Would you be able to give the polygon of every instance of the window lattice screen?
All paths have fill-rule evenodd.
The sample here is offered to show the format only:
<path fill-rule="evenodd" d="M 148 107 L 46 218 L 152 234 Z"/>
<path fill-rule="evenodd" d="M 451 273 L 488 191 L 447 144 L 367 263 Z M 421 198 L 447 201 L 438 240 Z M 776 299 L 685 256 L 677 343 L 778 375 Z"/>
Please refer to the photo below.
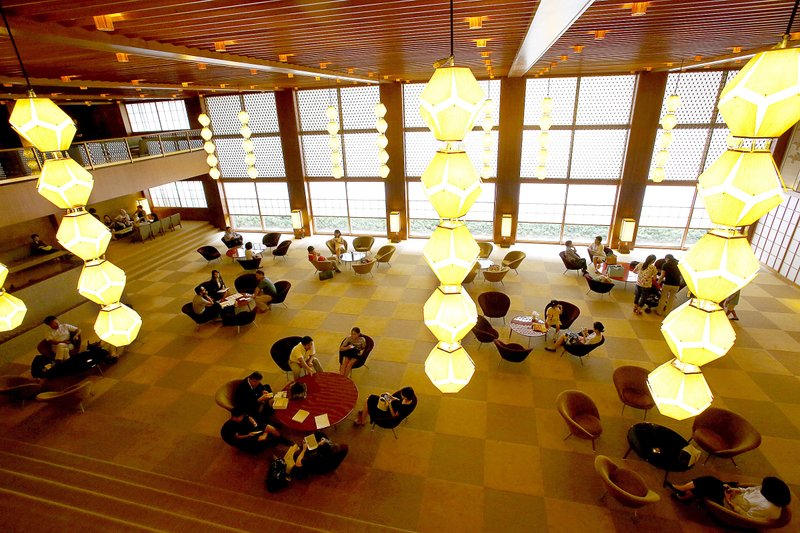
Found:
<path fill-rule="evenodd" d="M 405 152 L 406 176 L 413 177 L 420 177 L 431 161 L 441 144 L 433 138 L 429 131 L 424 131 L 420 132 L 405 132 Z"/>
<path fill-rule="evenodd" d="M 666 97 L 676 93 L 681 97 L 681 105 L 675 113 L 679 124 L 707 124 L 711 122 L 723 73 L 721 70 L 712 72 L 686 72 L 681 74 L 678 84 L 678 73 L 670 73 L 668 77 L 665 98 L 662 104 L 661 118 L 667 113 L 666 106 Z"/>
<path fill-rule="evenodd" d="M 279 133 L 275 96 L 273 92 L 246 94 L 243 97 L 245 108 L 250 117 L 249 126 L 254 133 Z"/>
<path fill-rule="evenodd" d="M 326 112 L 327 107 L 331 105 L 336 106 L 337 100 L 336 89 L 321 89 L 317 90 L 303 90 L 297 92 L 298 107 L 300 118 L 301 131 L 307 132 L 312 131 L 325 131 L 328 123 Z"/>
<path fill-rule="evenodd" d="M 238 114 L 242 109 L 239 95 L 227 95 L 223 96 L 209 97 L 205 99 L 207 112 L 208 115 L 211 120 L 211 128 L 215 136 L 226 135 L 238 135 L 241 125 L 238 119 Z"/>
<path fill-rule="evenodd" d="M 566 179 L 568 167 L 572 132 L 568 130 L 551 130 L 549 136 L 549 145 L 546 165 L 548 178 Z M 521 167 L 520 176 L 524 178 L 535 178 L 539 159 L 540 142 L 539 138 L 540 130 L 524 130 L 523 134 Z"/>
<path fill-rule="evenodd" d="M 699 175 L 709 132 L 708 128 L 675 128 L 673 132 L 673 141 L 669 149 L 669 157 L 665 169 L 667 181 L 696 180 Z M 656 138 L 656 147 L 658 147 L 663 131 L 659 129 Z M 654 149 L 651 164 L 651 172 L 655 165 L 655 155 L 658 150 Z"/>
<path fill-rule="evenodd" d="M 207 208 L 207 203 L 203 183 L 199 181 L 190 180 L 174 182 L 176 187 L 181 206 L 181 207 L 198 208 Z"/>
<path fill-rule="evenodd" d="M 155 187 L 148 189 L 153 203 L 153 207 L 180 207 L 180 202 L 177 190 L 174 182 Z"/>
<path fill-rule="evenodd" d="M 484 150 L 483 143 L 484 131 L 481 129 L 470 132 L 465 138 L 463 143 L 463 147 L 469 157 L 476 172 L 481 175 L 483 167 L 483 158 Z M 496 129 L 491 131 L 492 137 L 492 141 L 490 167 L 491 169 L 489 177 L 497 177 L 497 159 L 498 133 Z M 431 135 L 428 140 L 433 140 Z"/>
<path fill-rule="evenodd" d="M 570 177 L 574 179 L 620 179 L 628 135 L 628 129 L 593 129 L 591 130 L 576 130 L 574 134 L 572 160 L 570 172 Z"/>
<path fill-rule="evenodd" d="M 281 178 L 286 176 L 281 141 L 280 137 L 275 136 L 263 137 L 258 137 L 254 136 L 252 139 L 254 146 L 254 152 L 256 156 L 256 161 L 255 165 L 259 172 L 259 177 L 266 178 L 270 178 L 274 177 Z"/>
<path fill-rule="evenodd" d="M 408 193 L 409 215 L 409 219 L 435 219 L 438 221 L 439 217 L 432 205 L 428 199 L 420 182 L 407 182 Z"/>
<path fill-rule="evenodd" d="M 385 196 L 385 186 L 383 182 L 371 182 L 361 183 L 349 182 L 347 184 L 348 204 L 351 217 L 360 217 L 381 218 L 385 219 L 386 215 Z"/>
<path fill-rule="evenodd" d="M 577 85 L 577 78 L 550 78 L 549 94 L 553 101 L 553 109 L 551 113 L 551 117 L 554 125 L 573 125 L 574 108 Z M 543 78 L 528 78 L 526 82 L 526 88 L 524 126 L 537 126 L 541 117 L 541 101 L 548 93 L 548 80 Z"/>
<path fill-rule="evenodd" d="M 725 128 L 715 128 L 712 133 L 707 155 L 705 161 L 703 170 L 706 169 L 724 153 L 727 148 L 727 138 L 730 132 L 726 126 Z"/>
<path fill-rule="evenodd" d="M 241 144 L 242 137 L 233 138 L 218 138 L 214 139 L 216 147 L 216 154 L 219 161 L 219 167 L 222 177 L 227 178 L 242 178 L 247 177 L 247 166 L 244 161 L 245 154 Z"/>
<path fill-rule="evenodd" d="M 378 177 L 380 164 L 378 158 L 377 133 L 348 133 L 344 134 L 344 142 L 343 146 L 346 164 L 346 173 L 347 177 Z M 387 164 L 392 168 L 391 158 Z"/>
<path fill-rule="evenodd" d="M 636 79 L 636 75 L 625 75 L 623 76 L 604 76 L 584 77 L 580 78 L 580 84 L 575 124 L 582 125 L 625 125 L 630 123 L 631 110 Z"/>
<path fill-rule="evenodd" d="M 376 117 L 374 109 L 380 98 L 378 86 L 367 86 L 365 87 L 355 87 L 343 88 L 340 90 L 341 96 L 341 106 L 343 118 L 342 129 L 347 130 L 362 129 L 375 130 Z"/>
<path fill-rule="evenodd" d="M 415 83 L 411 84 L 405 84 L 402 86 L 403 92 L 403 99 L 404 117 L 403 128 L 423 128 L 426 126 L 419 113 L 419 97 L 426 84 L 424 83 Z"/>
<path fill-rule="evenodd" d="M 331 150 L 329 144 L 329 136 L 318 134 L 307 134 L 301 136 L 301 144 L 305 171 L 305 175 L 309 177 L 332 177 Z"/>

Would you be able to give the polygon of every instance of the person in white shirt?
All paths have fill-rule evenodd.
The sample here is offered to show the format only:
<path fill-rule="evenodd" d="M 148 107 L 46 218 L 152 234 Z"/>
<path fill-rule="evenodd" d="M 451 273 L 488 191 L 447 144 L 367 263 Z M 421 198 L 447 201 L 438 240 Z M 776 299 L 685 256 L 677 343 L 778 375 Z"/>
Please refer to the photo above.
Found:
<path fill-rule="evenodd" d="M 227 248 L 233 248 L 238 246 L 242 246 L 243 242 L 242 236 L 238 233 L 232 230 L 230 226 L 225 227 L 225 232 L 221 240 L 225 244 Z"/>
<path fill-rule="evenodd" d="M 70 357 L 70 353 L 74 350 L 79 350 L 81 342 L 81 334 L 80 329 L 73 325 L 59 322 L 55 316 L 50 315 L 45 318 L 43 322 L 49 328 L 45 336 L 45 338 L 52 346 L 56 360 L 65 360 Z"/>
<path fill-rule="evenodd" d="M 588 248 L 589 255 L 591 256 L 593 264 L 595 271 L 599 270 L 601 264 L 605 262 L 606 260 L 605 248 L 602 243 L 602 236 L 596 236 L 594 241 Z"/>
<path fill-rule="evenodd" d="M 782 508 L 788 506 L 791 500 L 791 493 L 787 485 L 777 477 L 764 477 L 761 486 L 739 487 L 734 483 L 725 483 L 713 476 L 703 476 L 681 485 L 666 484 L 674 491 L 676 500 L 689 501 L 695 498 L 707 499 L 725 507 L 747 518 L 762 520 L 773 520 L 779 518 L 782 512 Z"/>
<path fill-rule="evenodd" d="M 565 344 L 575 344 L 592 345 L 600 343 L 603 339 L 604 325 L 600 322 L 593 322 L 593 328 L 584 328 L 579 335 L 569 330 L 563 330 L 563 333 L 556 341 L 554 349 L 548 349 L 548 351 L 555 351 L 555 349 Z"/>
<path fill-rule="evenodd" d="M 311 337 L 305 335 L 301 340 L 291 351 L 289 359 L 289 365 L 291 368 L 295 379 L 305 375 L 309 375 L 315 372 L 324 372 L 321 364 L 316 356 L 315 346 Z"/>

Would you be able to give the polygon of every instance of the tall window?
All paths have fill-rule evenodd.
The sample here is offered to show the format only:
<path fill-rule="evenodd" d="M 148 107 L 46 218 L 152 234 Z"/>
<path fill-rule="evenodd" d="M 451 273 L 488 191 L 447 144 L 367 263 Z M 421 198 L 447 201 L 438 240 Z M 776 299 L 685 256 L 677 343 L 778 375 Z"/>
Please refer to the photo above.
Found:
<path fill-rule="evenodd" d="M 550 242 L 576 241 L 589 243 L 598 235 L 607 237 L 610 227 L 628 139 L 636 77 L 632 75 L 527 79 L 523 131 L 519 217 L 517 236 L 519 240 Z M 536 174 L 539 165 L 541 104 L 546 95 L 553 100 L 546 164 L 546 178 L 538 181 Z"/>
<path fill-rule="evenodd" d="M 380 163 L 378 159 L 377 133 L 375 123 L 374 107 L 379 101 L 379 90 L 376 86 L 297 91 L 297 101 L 300 119 L 301 142 L 305 176 L 307 180 L 314 228 L 316 233 L 332 233 L 336 228 L 348 234 L 386 234 L 385 183 L 379 176 Z M 330 136 L 326 130 L 328 122 L 325 110 L 330 106 L 335 107 L 339 131 L 344 179 L 334 180 L 332 174 Z M 391 160 L 387 162 L 392 172 L 401 172 Z"/>
<path fill-rule="evenodd" d="M 149 189 L 153 207 L 172 207 L 195 208 L 208 208 L 202 181 L 179 181 L 163 185 Z"/>
<path fill-rule="evenodd" d="M 428 201 L 419 179 L 442 144 L 434 138 L 419 114 L 419 97 L 426 84 L 418 83 L 403 85 L 405 167 L 408 195 L 409 233 L 413 236 L 429 236 L 439 223 L 439 217 Z M 498 132 L 496 125 L 492 132 L 490 171 L 490 178 L 483 180 L 482 194 L 464 219 L 472 234 L 477 238 L 492 238 L 497 160 Z M 472 131 L 465 138 L 462 144 L 477 174 L 482 173 L 484 149 L 483 142 L 484 133 L 480 125 L 483 116 L 481 112 Z M 487 97 L 493 100 L 495 106 L 494 119 L 497 124 L 500 93 L 500 80 L 484 80 L 479 82 Z"/>
<path fill-rule="evenodd" d="M 666 112 L 666 98 L 677 93 L 681 99 L 681 106 L 676 110 L 677 124 L 673 131 L 673 141 L 669 149 L 669 159 L 665 167 L 666 179 L 660 184 L 648 182 L 637 238 L 637 244 L 687 248 L 694 243 L 713 226 L 696 191 L 695 184 L 700 174 L 724 152 L 729 131 L 717 109 L 718 99 L 725 84 L 735 75 L 737 71 L 707 71 L 699 72 L 671 73 L 668 77 L 661 113 L 662 118 Z M 659 149 L 664 130 L 659 129 L 651 163 L 651 172 L 655 165 L 655 156 Z"/>
<path fill-rule="evenodd" d="M 184 100 L 169 100 L 165 101 L 146 102 L 124 105 L 130 122 L 132 132 L 136 133 L 141 132 L 170 131 L 190 129 L 190 126 Z"/>
<path fill-rule="evenodd" d="M 291 223 L 288 190 L 274 92 L 212 97 L 205 98 L 207 113 L 210 119 L 216 150 L 230 223 L 235 228 L 256 231 L 291 231 Z M 248 177 L 238 115 L 243 109 L 249 113 L 249 125 L 256 158 L 255 166 L 258 171 L 258 178 L 253 180 Z"/>

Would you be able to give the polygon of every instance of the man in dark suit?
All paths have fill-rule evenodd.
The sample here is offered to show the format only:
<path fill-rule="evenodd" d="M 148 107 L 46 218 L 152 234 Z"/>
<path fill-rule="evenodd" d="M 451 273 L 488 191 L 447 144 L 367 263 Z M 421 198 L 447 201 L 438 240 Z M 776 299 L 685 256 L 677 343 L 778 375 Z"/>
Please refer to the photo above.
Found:
<path fill-rule="evenodd" d="M 256 371 L 249 376 L 241 381 L 237 387 L 234 394 L 233 401 L 234 407 L 251 416 L 261 421 L 266 421 L 272 414 L 273 410 L 271 406 L 273 395 L 270 386 L 262 384 L 263 375 Z"/>

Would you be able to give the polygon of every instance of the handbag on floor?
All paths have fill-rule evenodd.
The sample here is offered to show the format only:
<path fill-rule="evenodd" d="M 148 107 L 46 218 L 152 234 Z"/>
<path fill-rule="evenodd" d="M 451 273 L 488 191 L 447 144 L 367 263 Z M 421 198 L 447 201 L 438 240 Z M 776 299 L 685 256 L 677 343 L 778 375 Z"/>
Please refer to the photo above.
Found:
<path fill-rule="evenodd" d="M 265 481 L 266 487 L 269 492 L 276 492 L 287 486 L 289 482 L 286 465 L 284 459 L 273 458 L 269 468 L 267 476 Z"/>
<path fill-rule="evenodd" d="M 334 274 L 334 270 L 327 270 L 319 272 L 319 279 L 321 280 L 325 280 L 333 278 Z"/>
<path fill-rule="evenodd" d="M 555 345 L 557 338 L 556 328 L 552 327 L 547 330 L 545 337 L 545 347 L 549 349 L 555 349 Z"/>

